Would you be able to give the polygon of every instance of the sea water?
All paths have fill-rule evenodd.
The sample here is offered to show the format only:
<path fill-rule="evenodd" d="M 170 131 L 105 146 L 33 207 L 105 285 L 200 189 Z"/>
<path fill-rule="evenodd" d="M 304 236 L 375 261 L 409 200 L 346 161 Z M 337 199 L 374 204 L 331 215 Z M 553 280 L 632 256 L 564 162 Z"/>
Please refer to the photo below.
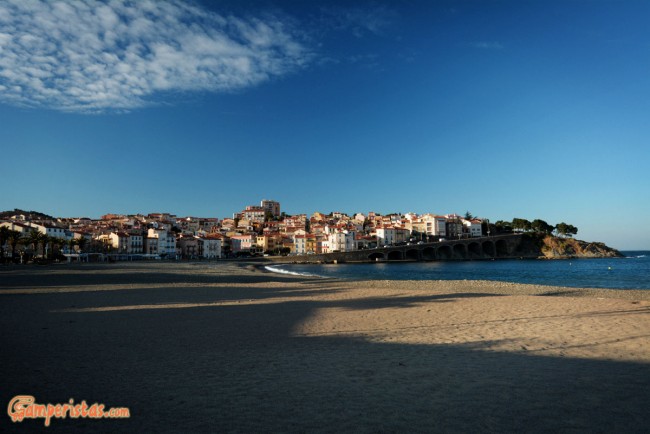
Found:
<path fill-rule="evenodd" d="M 486 280 L 571 287 L 626 289 L 650 289 L 650 251 L 626 251 L 623 258 L 572 259 L 558 260 L 507 260 L 416 262 L 392 262 L 349 264 L 286 264 L 269 266 L 270 271 L 354 280 Z"/>

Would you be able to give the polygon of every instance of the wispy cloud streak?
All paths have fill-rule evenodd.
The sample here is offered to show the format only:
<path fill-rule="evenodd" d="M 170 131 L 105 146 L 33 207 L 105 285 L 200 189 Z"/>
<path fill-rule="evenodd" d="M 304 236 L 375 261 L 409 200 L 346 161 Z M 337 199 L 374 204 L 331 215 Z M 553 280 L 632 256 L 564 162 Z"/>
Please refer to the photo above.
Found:
<path fill-rule="evenodd" d="M 43 107 L 72 112 L 123 111 L 161 102 L 161 96 L 176 92 L 197 91 L 220 92 L 245 88 L 294 71 L 309 63 L 311 55 L 293 26 L 273 16 L 258 18 L 243 18 L 219 15 L 194 4 L 177 0 L 158 1 L 150 0 L 112 0 L 105 2 L 90 0 L 64 1 L 6 0 L 0 4 L 0 102 L 27 107 Z"/>
<path fill-rule="evenodd" d="M 480 49 L 493 50 L 500 50 L 504 49 L 504 47 L 501 43 L 493 41 L 479 41 L 481 42 L 476 42 L 471 44 L 472 47 Z"/>

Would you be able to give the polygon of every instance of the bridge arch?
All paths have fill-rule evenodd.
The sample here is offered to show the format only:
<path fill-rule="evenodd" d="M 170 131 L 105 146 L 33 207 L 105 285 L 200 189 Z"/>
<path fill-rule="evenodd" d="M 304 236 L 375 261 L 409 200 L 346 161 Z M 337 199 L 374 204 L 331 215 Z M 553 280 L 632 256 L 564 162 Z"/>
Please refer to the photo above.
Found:
<path fill-rule="evenodd" d="M 477 242 L 471 242 L 467 247 L 468 251 L 468 255 L 469 259 L 478 259 L 482 257 L 482 252 L 481 245 Z"/>
<path fill-rule="evenodd" d="M 453 258 L 456 259 L 466 259 L 467 257 L 467 246 L 462 243 L 458 243 L 460 244 L 455 244 L 453 247 Z"/>
<path fill-rule="evenodd" d="M 372 261 L 381 260 L 385 259 L 384 258 L 384 253 L 378 252 L 374 252 L 368 256 L 368 259 Z"/>
<path fill-rule="evenodd" d="M 496 243 L 496 256 L 501 257 L 509 256 L 508 244 L 507 244 L 506 240 L 501 239 L 503 240 L 497 240 Z"/>
<path fill-rule="evenodd" d="M 405 252 L 405 259 L 413 260 L 417 260 L 416 261 L 420 259 L 420 252 L 416 249 L 410 249 Z"/>
<path fill-rule="evenodd" d="M 390 251 L 387 256 L 388 261 L 393 260 L 401 260 L 403 259 L 403 255 L 401 251 L 397 250 L 393 250 L 395 251 Z"/>
<path fill-rule="evenodd" d="M 484 241 L 482 244 L 482 248 L 485 255 L 489 257 L 493 258 L 496 256 L 496 252 L 494 244 L 492 241 Z"/>
<path fill-rule="evenodd" d="M 447 245 L 443 245 L 438 248 L 438 255 L 439 259 L 451 259 L 453 254 L 451 246 Z"/>
<path fill-rule="evenodd" d="M 424 260 L 435 260 L 436 258 L 436 253 L 434 248 L 432 247 L 425 247 L 421 252 L 423 261 Z"/>

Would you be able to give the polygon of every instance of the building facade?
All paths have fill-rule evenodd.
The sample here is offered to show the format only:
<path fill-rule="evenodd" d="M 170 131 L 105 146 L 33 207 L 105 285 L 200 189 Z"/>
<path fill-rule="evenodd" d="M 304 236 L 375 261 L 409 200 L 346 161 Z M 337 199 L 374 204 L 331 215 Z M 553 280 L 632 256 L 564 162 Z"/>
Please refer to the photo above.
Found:
<path fill-rule="evenodd" d="M 265 212 L 269 212 L 272 216 L 277 218 L 281 216 L 280 207 L 280 203 L 276 201 L 263 199 L 265 200 L 262 200 L 260 206 Z"/>

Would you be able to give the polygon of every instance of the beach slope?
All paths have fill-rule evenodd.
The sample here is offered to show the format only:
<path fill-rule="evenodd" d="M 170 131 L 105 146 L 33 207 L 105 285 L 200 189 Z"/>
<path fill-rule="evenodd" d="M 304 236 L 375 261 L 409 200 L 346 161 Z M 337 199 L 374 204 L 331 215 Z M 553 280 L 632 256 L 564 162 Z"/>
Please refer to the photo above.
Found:
<path fill-rule="evenodd" d="M 51 419 L 50 432 L 557 432 L 646 432 L 650 422 L 650 300 L 648 291 L 587 290 L 473 281 L 349 282 L 266 273 L 254 267 L 223 263 L 213 264 L 136 263 L 127 264 L 0 268 L 1 401 L 6 406 L 15 395 L 33 395 L 38 403 L 98 402 L 110 407 L 129 407 L 130 419 Z M 43 428 L 42 419 L 12 423 L 6 413 L 2 426 L 18 433 Z"/>

